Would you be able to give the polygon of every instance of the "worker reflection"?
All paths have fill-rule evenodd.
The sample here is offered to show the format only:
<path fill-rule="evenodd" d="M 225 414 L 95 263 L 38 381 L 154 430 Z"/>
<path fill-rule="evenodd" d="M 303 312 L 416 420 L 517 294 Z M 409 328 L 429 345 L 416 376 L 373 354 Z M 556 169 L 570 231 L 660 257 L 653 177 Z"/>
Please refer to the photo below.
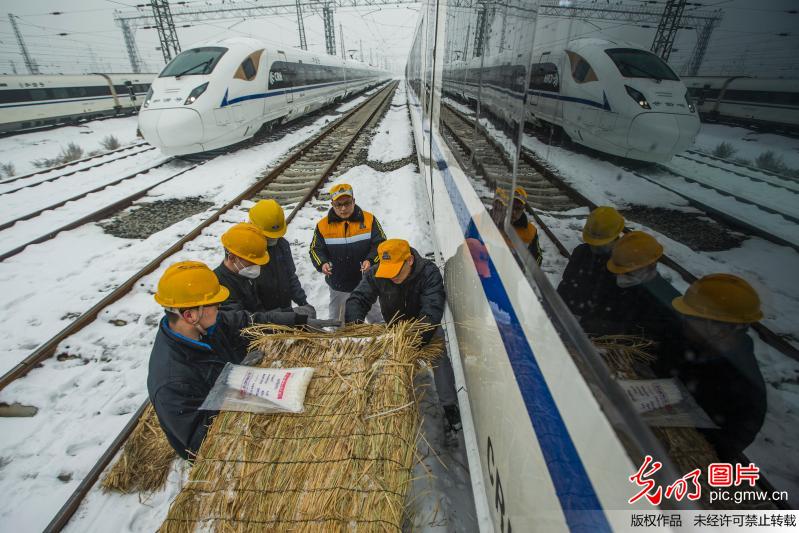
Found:
<path fill-rule="evenodd" d="M 745 280 L 731 274 L 710 274 L 694 282 L 683 295 L 673 299 L 672 305 L 683 317 L 684 332 L 681 348 L 658 359 L 654 367 L 657 374 L 663 377 L 677 377 L 682 381 L 697 402 L 720 429 L 701 430 L 716 449 L 721 460 L 736 461 L 747 446 L 752 443 L 763 424 L 767 407 L 765 383 L 754 355 L 753 342 L 747 333 L 751 324 L 760 320 L 763 316 L 758 295 Z"/>
<path fill-rule="evenodd" d="M 510 222 L 516 234 L 526 247 L 528 252 L 539 266 L 543 257 L 537 228 L 530 222 L 526 212 L 528 208 L 528 196 L 524 188 L 518 186 L 514 191 L 511 206 Z M 508 193 L 499 187 L 496 191 L 491 212 L 491 218 L 499 228 L 504 228 L 504 218 L 507 212 L 508 204 Z M 511 242 L 506 239 L 509 246 L 513 249 Z"/>
<path fill-rule="evenodd" d="M 572 252 L 557 289 L 559 294 L 574 315 L 579 317 L 589 315 L 595 311 L 595 307 L 603 294 L 616 285 L 616 276 L 607 269 L 607 263 L 611 256 L 612 249 L 624 227 L 625 220 L 613 207 L 601 206 L 593 210 L 588 217 L 582 232 L 583 244 L 578 245 Z"/>
<path fill-rule="evenodd" d="M 473 238 L 467 238 L 465 241 L 471 257 L 480 278 L 490 278 L 489 255 L 486 247 L 480 240 Z"/>

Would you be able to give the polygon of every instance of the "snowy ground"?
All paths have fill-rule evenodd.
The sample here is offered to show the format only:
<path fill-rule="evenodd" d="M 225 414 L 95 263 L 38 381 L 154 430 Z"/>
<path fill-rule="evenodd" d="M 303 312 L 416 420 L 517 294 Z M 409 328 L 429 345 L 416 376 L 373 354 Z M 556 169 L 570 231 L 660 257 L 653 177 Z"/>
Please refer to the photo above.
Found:
<path fill-rule="evenodd" d="M 0 441 L 0 485 L 5 496 L 0 506 L 0 519 L 6 529 L 18 531 L 42 530 L 146 396 L 147 359 L 161 311 L 152 298 L 159 275 L 171 262 L 195 258 L 214 266 L 221 260 L 219 237 L 231 224 L 245 219 L 248 203 L 230 212 L 138 284 L 131 294 L 105 310 L 97 321 L 60 345 L 58 359 L 52 359 L 0 393 L 0 401 L 36 406 L 40 411 L 32 418 L 7 418 L 0 420 L 3 437 Z M 106 294 L 204 218 L 202 212 L 143 240 L 124 240 L 105 234 L 95 223 L 61 235 L 53 241 L 34 246 L 0 265 L 0 286 L 7 295 L 0 309 L 3 351 L 0 362 L 4 371 Z M 432 251 L 424 185 L 412 164 L 385 174 L 363 165 L 340 177 L 354 186 L 357 203 L 377 215 L 389 237 L 405 237 L 423 254 Z M 144 201 L 199 196 L 220 206 L 255 180 L 262 169 L 295 144 L 313 135 L 330 119 L 322 119 L 276 142 L 214 159 L 198 169 L 155 189 Z M 471 496 L 465 456 L 461 451 L 441 457 L 450 469 L 445 469 L 433 453 L 419 449 L 427 458 L 417 469 L 414 506 L 415 524 L 439 531 L 473 530 Z M 184 467 L 177 461 L 166 491 L 151 495 L 104 496 L 95 491 L 70 527 L 79 531 L 151 531 L 158 528 L 185 475 Z M 312 302 L 324 317 L 328 301 L 327 286 L 308 260 L 307 249 L 315 223 L 328 206 L 316 200 L 301 210 L 291 225 L 287 237 L 292 242 L 299 275 Z M 428 440 L 436 447 L 442 422 L 431 391 L 421 407 Z M 381 150 L 383 161 L 408 156 L 402 147 L 396 152 Z M 392 146 L 403 147 L 408 139 L 398 139 Z M 381 131 L 394 129 L 395 125 L 380 124 Z M 421 384 L 431 379 L 426 373 Z"/>
<path fill-rule="evenodd" d="M 383 163 L 403 159 L 413 154 L 413 140 L 406 102 L 407 95 L 404 83 L 401 83 L 398 87 L 389 109 L 379 126 L 376 134 L 369 148 L 368 160 Z"/>
<path fill-rule="evenodd" d="M 752 161 L 765 152 L 772 151 L 778 156 L 782 158 L 787 166 L 799 170 L 799 139 L 772 134 L 756 132 L 745 128 L 713 124 L 703 123 L 694 145 L 696 149 L 710 153 L 722 142 L 726 142 L 732 145 L 736 151 L 732 157 Z"/>
<path fill-rule="evenodd" d="M 75 143 L 83 149 L 85 157 L 91 151 L 100 150 L 105 151 L 100 142 L 106 137 L 113 134 L 122 146 L 142 141 L 136 137 L 138 116 L 129 117 L 90 121 L 78 126 L 69 126 L 56 129 L 17 135 L 0 139 L 0 164 L 12 163 L 18 176 L 38 170 L 33 164 L 34 160 L 55 158 L 71 143 Z"/>

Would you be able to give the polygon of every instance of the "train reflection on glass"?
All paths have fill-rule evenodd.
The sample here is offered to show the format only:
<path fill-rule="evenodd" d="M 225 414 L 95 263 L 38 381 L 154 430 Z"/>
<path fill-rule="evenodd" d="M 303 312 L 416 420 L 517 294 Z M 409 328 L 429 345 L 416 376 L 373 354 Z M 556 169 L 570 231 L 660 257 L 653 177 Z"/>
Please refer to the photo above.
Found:
<path fill-rule="evenodd" d="M 770 62 L 748 65 L 728 60 L 707 28 L 724 27 L 727 13 L 692 10 L 689 16 L 713 22 L 699 33 L 677 32 L 671 41 L 655 30 L 661 10 L 628 6 L 642 20 L 656 16 L 652 27 L 609 23 L 611 8 L 578 1 L 559 6 L 517 1 L 472 3 L 427 0 L 405 70 L 419 157 L 430 193 L 471 404 L 492 520 L 497 528 L 520 528 L 526 523 L 617 528 L 609 509 L 652 508 L 635 497 L 638 487 L 628 479 L 650 456 L 664 465 L 653 477 L 664 488 L 699 468 L 694 499 L 673 497 L 663 505 L 723 509 L 786 509 L 799 505 L 799 349 L 796 320 L 799 289 L 790 274 L 799 268 L 799 142 L 795 137 L 799 93 L 796 81 L 777 78 Z M 711 487 L 708 467 L 715 463 L 759 467 L 756 486 Z"/>

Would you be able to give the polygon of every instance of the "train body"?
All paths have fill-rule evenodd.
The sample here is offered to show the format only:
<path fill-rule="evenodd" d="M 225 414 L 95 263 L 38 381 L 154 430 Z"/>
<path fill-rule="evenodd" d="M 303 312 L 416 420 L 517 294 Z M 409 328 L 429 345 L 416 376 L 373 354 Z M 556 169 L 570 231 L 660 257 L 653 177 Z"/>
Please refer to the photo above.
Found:
<path fill-rule="evenodd" d="M 799 80 L 756 78 L 738 76 L 730 77 L 694 77 L 682 78 L 704 122 L 722 122 L 756 127 L 780 132 L 799 133 Z"/>
<path fill-rule="evenodd" d="M 155 74 L 117 73 L 80 75 L 0 75 L 0 133 L 21 131 L 106 116 L 133 114 L 138 110 Z"/>
<path fill-rule="evenodd" d="M 478 87 L 481 92 L 480 99 L 490 112 L 500 115 L 513 108 L 509 100 L 526 98 L 526 120 L 536 123 L 552 124 L 563 129 L 572 141 L 604 153 L 643 161 L 664 162 L 692 145 L 700 126 L 698 113 L 688 98 L 686 86 L 667 64 L 650 52 L 627 42 L 583 38 L 570 40 L 557 46 L 542 46 L 533 50 L 529 78 L 526 83 L 527 70 L 514 55 L 506 52 L 492 57 L 480 57 L 449 66 L 444 72 L 445 80 L 452 80 L 447 89 L 468 100 L 476 101 Z M 512 119 L 502 115 L 503 120 Z"/>
<path fill-rule="evenodd" d="M 245 38 L 233 38 L 203 43 L 183 51 L 166 66 L 154 81 L 139 114 L 139 128 L 146 140 L 169 155 L 193 154 L 222 148 L 250 138 L 264 126 L 288 121 L 376 85 L 388 78 L 386 73 L 354 61 L 344 61 L 334 57 L 291 49 L 279 50 L 255 39 Z"/>

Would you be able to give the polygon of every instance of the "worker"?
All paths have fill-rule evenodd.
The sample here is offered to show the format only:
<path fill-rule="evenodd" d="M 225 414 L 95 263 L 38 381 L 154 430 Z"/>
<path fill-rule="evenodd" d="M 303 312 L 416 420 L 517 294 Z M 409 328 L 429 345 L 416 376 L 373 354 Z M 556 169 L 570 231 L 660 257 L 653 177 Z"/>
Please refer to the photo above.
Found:
<path fill-rule="evenodd" d="M 511 224 L 514 228 L 517 235 L 524 243 L 527 247 L 530 254 L 540 267 L 543 257 L 537 228 L 529 221 L 525 211 L 528 206 L 526 189 L 518 186 L 514 191 L 511 212 Z"/>
<path fill-rule="evenodd" d="M 246 354 L 247 342 L 240 334 L 240 330 L 255 323 L 277 323 L 288 314 L 293 322 L 282 322 L 286 325 L 304 321 L 315 327 L 326 327 L 328 323 L 292 313 L 251 313 L 241 310 L 220 312 L 219 307 L 228 297 L 230 292 L 203 262 L 185 261 L 170 265 L 159 280 L 155 300 L 165 309 L 166 315 L 160 323 L 150 357 L 147 383 L 149 398 L 154 407 L 160 424 L 172 447 L 184 459 L 195 455 L 216 412 L 198 411 L 225 364 L 241 362 Z"/>
<path fill-rule="evenodd" d="M 737 462 L 742 451 L 754 441 L 763 424 L 767 408 L 767 395 L 764 381 L 754 354 L 753 341 L 747 333 L 751 324 L 762 320 L 763 314 L 757 292 L 742 278 L 728 274 L 711 274 L 693 282 L 684 295 L 673 298 L 672 305 L 683 317 L 684 331 L 682 348 L 660 358 L 653 367 L 661 377 L 676 377 L 683 383 L 701 408 L 705 411 L 718 428 L 700 430 L 714 446 L 723 461 Z"/>
<path fill-rule="evenodd" d="M 403 239 L 388 239 L 378 246 L 379 263 L 368 270 L 359 284 L 346 301 L 345 322 L 363 322 L 375 302 L 379 301 L 384 320 L 418 319 L 422 322 L 439 327 L 423 334 L 422 343 L 429 343 L 435 335 L 441 335 L 440 323 L 443 315 L 446 298 L 443 280 L 438 268 L 434 263 L 424 258 Z M 434 378 L 440 403 L 444 411 L 446 440 L 452 443 L 457 441 L 452 437 L 462 427 L 454 384 L 453 373 L 449 357 L 443 353 L 434 369 Z"/>
<path fill-rule="evenodd" d="M 623 230 L 625 222 L 620 213 L 611 206 L 599 206 L 589 214 L 582 232 L 583 244 L 578 245 L 573 251 L 563 273 L 561 281 L 557 288 L 559 294 L 574 315 L 578 317 L 587 315 L 592 313 L 603 292 L 616 286 L 616 276 L 608 270 L 607 263 L 610 258 L 613 247 Z"/>
<path fill-rule="evenodd" d="M 256 287 L 259 298 L 267 310 L 275 310 L 292 311 L 292 301 L 300 307 L 295 310 L 316 318 L 316 309 L 308 303 L 307 297 L 298 277 L 289 242 L 284 238 L 287 228 L 283 209 L 274 198 L 258 201 L 249 211 L 249 221 L 262 230 L 267 240 L 267 249 L 270 260 L 260 268 L 260 274 L 256 279 Z"/>
<path fill-rule="evenodd" d="M 654 237 L 642 231 L 633 231 L 622 237 L 614 246 L 610 258 L 607 262 L 607 269 L 616 277 L 616 283 L 602 294 L 591 312 L 581 317 L 581 324 L 590 335 L 633 335 L 643 337 L 656 342 L 654 355 L 667 353 L 682 333 L 679 320 L 670 303 L 679 293 L 657 272 L 657 263 L 663 252 L 663 248 Z"/>
<path fill-rule="evenodd" d="M 324 275 L 330 291 L 329 318 L 343 319 L 345 303 L 349 295 L 359 284 L 363 276 L 377 261 L 377 247 L 386 237 L 377 219 L 370 213 L 361 209 L 355 202 L 352 185 L 340 183 L 330 188 L 331 202 L 332 206 L 328 213 L 316 226 L 310 249 L 310 255 L 315 268 Z M 375 305 L 367 314 L 367 321 L 374 323 L 382 321 L 379 307 Z"/>

